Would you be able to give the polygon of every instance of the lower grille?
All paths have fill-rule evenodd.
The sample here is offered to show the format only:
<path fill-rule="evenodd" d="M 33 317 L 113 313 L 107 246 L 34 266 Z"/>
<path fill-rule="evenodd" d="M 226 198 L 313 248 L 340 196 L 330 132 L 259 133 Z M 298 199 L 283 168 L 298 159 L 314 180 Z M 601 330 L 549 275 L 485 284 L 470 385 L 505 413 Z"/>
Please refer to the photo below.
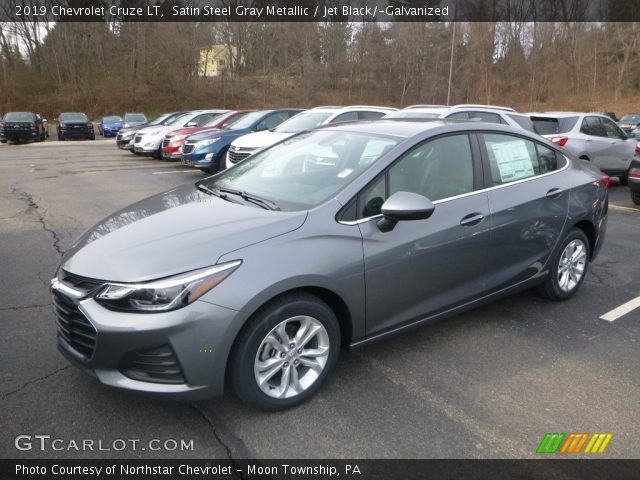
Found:
<path fill-rule="evenodd" d="M 58 336 L 64 340 L 68 345 L 87 359 L 91 358 L 95 349 L 97 332 L 93 326 L 88 320 L 80 311 L 77 305 L 70 299 L 54 289 L 53 294 L 53 301 L 58 329 Z"/>
<path fill-rule="evenodd" d="M 163 147 L 167 147 L 169 145 L 170 141 L 170 139 L 163 139 L 162 146 Z"/>
<path fill-rule="evenodd" d="M 140 143 L 142 139 L 142 136 L 135 136 L 134 139 L 134 143 Z"/>
<path fill-rule="evenodd" d="M 126 355 L 123 359 L 120 366 L 120 370 L 123 374 L 131 379 L 148 382 L 168 384 L 181 384 L 185 383 L 184 376 L 173 351 L 168 344 L 162 346 L 142 351 L 133 352 Z"/>
<path fill-rule="evenodd" d="M 117 142 L 118 141 L 121 141 L 123 139 L 123 135 L 122 134 L 118 134 L 116 137 Z"/>
<path fill-rule="evenodd" d="M 194 150 L 195 146 L 196 145 L 190 144 L 184 144 L 183 146 L 182 153 L 187 154 L 191 153 Z"/>
<path fill-rule="evenodd" d="M 228 155 L 229 153 L 229 160 L 234 164 L 246 158 L 251 155 L 252 152 L 245 152 L 233 151 L 229 150 Z"/>

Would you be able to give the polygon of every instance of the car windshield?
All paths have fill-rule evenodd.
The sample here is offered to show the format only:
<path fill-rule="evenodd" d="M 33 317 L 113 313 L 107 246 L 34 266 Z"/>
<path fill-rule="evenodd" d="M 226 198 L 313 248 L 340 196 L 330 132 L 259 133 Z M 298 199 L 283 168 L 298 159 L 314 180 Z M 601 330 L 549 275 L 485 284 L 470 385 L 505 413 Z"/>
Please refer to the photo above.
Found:
<path fill-rule="evenodd" d="M 379 135 L 330 130 L 316 130 L 299 134 L 254 155 L 207 181 L 207 186 L 214 191 L 218 189 L 239 191 L 266 199 L 274 203 L 281 210 L 293 211 L 311 208 L 318 205 L 332 196 L 357 177 L 382 155 L 400 142 L 399 138 Z"/>
<path fill-rule="evenodd" d="M 274 131 L 281 133 L 296 133 L 313 128 L 319 125 L 332 115 L 332 112 L 307 111 L 309 112 L 303 112 L 280 124 Z"/>
<path fill-rule="evenodd" d="M 226 112 L 215 115 L 212 118 L 202 125 L 203 127 L 215 125 L 224 117 L 229 114 L 227 113 L 229 112 Z"/>
<path fill-rule="evenodd" d="M 163 123 L 165 125 L 176 125 L 181 126 L 187 123 L 193 116 L 193 114 L 187 113 L 188 114 L 183 114 L 178 116 Z"/>
<path fill-rule="evenodd" d="M 236 130 L 250 128 L 253 124 L 259 120 L 265 115 L 265 111 L 258 111 L 254 112 L 251 112 L 237 120 L 235 119 L 224 128 L 231 130 Z"/>
<path fill-rule="evenodd" d="M 620 120 L 620 122 L 625 123 L 640 123 L 640 114 L 627 114 L 629 115 L 624 115 Z"/>
<path fill-rule="evenodd" d="M 126 122 L 146 122 L 147 120 L 146 116 L 144 114 L 138 113 L 129 113 L 131 114 L 126 114 L 124 118 Z"/>
<path fill-rule="evenodd" d="M 83 113 L 78 113 L 72 112 L 70 113 L 64 113 L 60 114 L 59 119 L 60 122 L 88 122 L 88 117 Z"/>
<path fill-rule="evenodd" d="M 122 118 L 119 116 L 108 116 L 103 118 L 103 123 L 115 123 L 122 122 Z"/>
<path fill-rule="evenodd" d="M 10 122 L 31 122 L 35 121 L 35 115 L 30 112 L 12 112 L 8 113 L 4 116 L 4 120 Z"/>

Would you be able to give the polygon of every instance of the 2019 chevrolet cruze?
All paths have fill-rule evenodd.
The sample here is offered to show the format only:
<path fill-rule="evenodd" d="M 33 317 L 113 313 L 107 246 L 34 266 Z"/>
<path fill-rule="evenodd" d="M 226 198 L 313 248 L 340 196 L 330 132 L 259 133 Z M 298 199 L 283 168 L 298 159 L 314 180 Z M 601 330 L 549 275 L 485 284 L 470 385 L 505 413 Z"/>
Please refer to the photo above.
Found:
<path fill-rule="evenodd" d="M 181 401 L 219 395 L 227 382 L 243 401 L 260 409 L 273 410 L 294 406 L 317 392 L 332 370 L 341 348 L 359 346 L 459 312 L 516 291 L 534 287 L 551 300 L 567 299 L 577 291 L 602 245 L 607 223 L 608 177 L 545 139 L 520 129 L 494 124 L 380 120 L 325 127 L 297 134 L 216 175 L 158 194 L 110 215 L 80 237 L 65 254 L 52 285 L 59 349 L 71 362 L 107 385 Z"/>

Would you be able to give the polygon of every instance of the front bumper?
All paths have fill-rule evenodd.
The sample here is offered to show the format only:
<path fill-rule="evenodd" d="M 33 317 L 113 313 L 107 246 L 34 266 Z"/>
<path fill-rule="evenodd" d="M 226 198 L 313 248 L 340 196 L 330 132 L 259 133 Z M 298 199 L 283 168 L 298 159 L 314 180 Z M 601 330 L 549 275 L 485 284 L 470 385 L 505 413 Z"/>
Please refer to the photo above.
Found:
<path fill-rule="evenodd" d="M 224 154 L 219 151 L 210 152 L 204 151 L 202 152 L 193 152 L 187 155 L 183 154 L 181 160 L 182 165 L 203 169 L 218 169 L 222 158 Z"/>
<path fill-rule="evenodd" d="M 181 147 L 172 147 L 168 146 L 170 147 L 163 147 L 162 150 L 162 158 L 168 160 L 180 160 L 182 156 L 182 154 Z"/>
<path fill-rule="evenodd" d="M 96 330 L 95 345 L 92 353 L 81 353 L 66 340 L 58 321 L 58 349 L 70 362 L 106 385 L 120 389 L 138 392 L 169 400 L 189 401 L 217 396 L 223 392 L 226 363 L 237 329 L 231 326 L 245 323 L 246 314 L 199 300 L 184 308 L 169 312 L 146 314 L 136 314 L 110 311 L 91 298 L 77 302 L 77 310 Z M 161 382 L 154 378 L 153 369 L 158 366 L 138 366 L 144 352 L 165 352 L 161 360 L 167 360 L 167 352 L 172 352 L 176 363 L 181 375 L 182 382 Z M 151 369 L 152 374 L 145 379 L 146 369 Z"/>
<path fill-rule="evenodd" d="M 95 135 L 95 131 L 87 129 L 79 130 L 74 129 L 72 130 L 68 130 L 62 131 L 58 130 L 58 137 L 65 138 L 93 138 Z"/>
<path fill-rule="evenodd" d="M 118 133 L 120 129 L 118 128 L 103 128 L 102 131 L 103 136 L 106 137 L 117 136 Z"/>
<path fill-rule="evenodd" d="M 135 153 L 148 154 L 152 154 L 158 151 L 161 146 L 162 138 L 148 138 L 142 137 L 142 139 L 137 143 L 134 142 L 133 148 Z"/>
<path fill-rule="evenodd" d="M 8 131 L 0 132 L 0 140 L 14 141 L 18 142 L 19 141 L 33 140 L 39 137 L 39 131 L 26 130 L 22 131 L 18 130 L 16 131 Z"/>

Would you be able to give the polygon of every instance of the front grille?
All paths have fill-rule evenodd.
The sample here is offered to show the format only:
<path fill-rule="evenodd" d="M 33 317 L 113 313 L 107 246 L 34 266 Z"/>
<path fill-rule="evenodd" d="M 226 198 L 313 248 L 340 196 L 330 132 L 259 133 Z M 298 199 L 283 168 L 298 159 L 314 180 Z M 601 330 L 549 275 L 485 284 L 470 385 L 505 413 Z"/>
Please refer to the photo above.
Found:
<path fill-rule="evenodd" d="M 185 383 L 184 377 L 179 364 L 171 347 L 167 344 L 162 346 L 142 351 L 132 352 L 126 355 L 123 359 L 120 365 L 120 371 L 126 376 L 135 380 L 157 383 L 170 384 L 181 384 Z"/>
<path fill-rule="evenodd" d="M 162 146 L 163 147 L 167 147 L 169 145 L 170 141 L 170 139 L 163 139 Z"/>
<path fill-rule="evenodd" d="M 117 141 L 121 141 L 123 139 L 123 135 L 119 133 L 118 132 L 116 139 Z"/>
<path fill-rule="evenodd" d="M 140 143 L 142 139 L 142 136 L 135 136 L 134 139 L 134 143 Z"/>
<path fill-rule="evenodd" d="M 97 332 L 93 326 L 89 321 L 82 313 L 75 302 L 63 293 L 57 290 L 53 290 L 53 296 L 52 296 L 58 329 L 58 336 L 64 340 L 70 347 L 87 359 L 91 358 L 95 349 Z M 63 272 L 61 277 L 61 281 L 73 289 L 88 293 L 101 286 L 101 282 L 73 275 Z"/>
<path fill-rule="evenodd" d="M 182 149 L 182 153 L 184 154 L 188 154 L 192 152 L 194 150 L 195 146 L 196 145 L 190 144 L 184 144 Z"/>
<path fill-rule="evenodd" d="M 58 334 L 68 345 L 87 359 L 91 358 L 95 349 L 97 332 L 93 326 L 80 311 L 76 304 L 71 300 L 60 292 L 54 290 L 53 295 L 54 310 L 57 318 Z"/>
<path fill-rule="evenodd" d="M 229 150 L 229 160 L 234 164 L 248 157 L 253 152 L 247 152 L 233 151 Z"/>

